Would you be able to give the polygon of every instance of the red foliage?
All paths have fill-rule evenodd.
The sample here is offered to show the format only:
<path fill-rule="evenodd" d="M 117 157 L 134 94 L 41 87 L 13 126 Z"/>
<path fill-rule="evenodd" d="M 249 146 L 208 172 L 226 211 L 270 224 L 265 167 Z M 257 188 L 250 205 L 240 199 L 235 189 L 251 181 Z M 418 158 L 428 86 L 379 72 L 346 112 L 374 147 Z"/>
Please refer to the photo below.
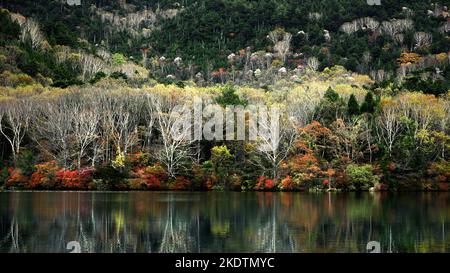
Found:
<path fill-rule="evenodd" d="M 322 181 L 323 186 L 328 186 L 329 185 L 329 181 L 330 180 L 326 179 L 324 181 L 323 179 L 323 183 Z"/>
<path fill-rule="evenodd" d="M 147 187 L 147 189 L 153 190 L 157 190 L 161 188 L 161 181 L 154 175 L 148 174 L 150 175 L 146 175 L 145 179 Z"/>
<path fill-rule="evenodd" d="M 294 182 L 292 180 L 291 176 L 287 175 L 281 182 L 281 190 L 285 190 L 287 191 L 294 190 L 295 188 Z"/>
<path fill-rule="evenodd" d="M 429 167 L 428 166 L 427 172 L 429 176 L 434 182 L 439 183 L 446 183 L 450 182 L 450 163 L 446 161 L 440 161 L 432 163 Z"/>
<path fill-rule="evenodd" d="M 275 185 L 274 181 L 270 179 L 266 179 L 265 184 L 265 190 L 271 190 L 273 189 Z"/>
<path fill-rule="evenodd" d="M 140 168 L 136 170 L 135 171 L 135 175 L 139 178 L 143 180 L 146 185 L 147 189 L 153 190 L 157 190 L 161 189 L 162 185 L 162 182 L 166 181 L 168 177 L 167 174 L 163 168 L 158 164 L 144 168 Z"/>
<path fill-rule="evenodd" d="M 438 183 L 438 189 L 441 191 L 449 191 L 450 189 L 450 187 L 448 183 Z"/>
<path fill-rule="evenodd" d="M 77 170 L 59 170 L 56 174 L 56 178 L 59 183 L 63 189 L 82 190 L 87 189 L 88 182 L 92 181 L 92 176 L 94 172 L 94 168 L 84 168 L 79 171 Z"/>
<path fill-rule="evenodd" d="M 255 190 L 265 191 L 269 191 L 274 189 L 273 188 L 275 187 L 275 182 L 271 179 L 268 178 L 264 176 L 260 176 L 258 179 L 258 181 L 255 187 Z"/>
<path fill-rule="evenodd" d="M 257 184 L 255 186 L 255 190 L 263 190 L 264 182 L 266 178 L 265 176 L 260 176 L 259 178 L 258 176 Z"/>
<path fill-rule="evenodd" d="M 170 187 L 171 190 L 189 190 L 192 184 L 190 180 L 185 177 L 181 176 L 177 176 L 173 184 Z"/>
<path fill-rule="evenodd" d="M 226 68 L 220 68 L 216 71 L 213 71 L 211 75 L 215 78 L 224 76 L 228 74 L 228 72 L 224 69 Z"/>
<path fill-rule="evenodd" d="M 10 173 L 10 175 L 6 182 L 6 187 L 11 187 L 26 188 L 24 189 L 28 188 L 28 182 L 29 178 L 27 176 L 23 175 L 21 170 L 19 169 L 8 169 L 8 170 Z"/>
<path fill-rule="evenodd" d="M 208 178 L 206 181 L 205 185 L 207 190 L 212 190 L 215 183 L 214 182 L 212 178 Z"/>

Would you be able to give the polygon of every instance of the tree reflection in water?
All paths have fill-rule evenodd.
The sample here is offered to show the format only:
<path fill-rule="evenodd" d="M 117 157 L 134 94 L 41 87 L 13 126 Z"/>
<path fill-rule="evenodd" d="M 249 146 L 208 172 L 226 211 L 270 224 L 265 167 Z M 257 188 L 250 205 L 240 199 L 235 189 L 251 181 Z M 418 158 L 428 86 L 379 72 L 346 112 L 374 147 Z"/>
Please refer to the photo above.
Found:
<path fill-rule="evenodd" d="M 83 252 L 297 252 L 365 252 L 367 241 L 380 241 L 382 252 L 450 252 L 450 237 L 445 235 L 450 216 L 449 193 L 411 193 L 399 194 L 377 193 L 347 194 L 259 193 L 208 192 L 204 193 L 174 192 L 97 193 L 71 192 L 24 192 L 20 193 L 0 193 L 0 252 L 68 252 L 65 247 L 69 241 L 79 241 Z"/>

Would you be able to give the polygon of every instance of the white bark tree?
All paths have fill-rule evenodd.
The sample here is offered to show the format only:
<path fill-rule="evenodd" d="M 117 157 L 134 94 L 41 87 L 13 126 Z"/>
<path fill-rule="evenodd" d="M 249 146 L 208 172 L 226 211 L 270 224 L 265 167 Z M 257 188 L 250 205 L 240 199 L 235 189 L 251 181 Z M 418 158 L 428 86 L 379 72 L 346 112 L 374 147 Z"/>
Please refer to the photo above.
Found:
<path fill-rule="evenodd" d="M 0 132 L 6 139 L 10 144 L 13 157 L 13 161 L 16 162 L 18 155 L 20 151 L 20 147 L 26 133 L 30 125 L 30 121 L 32 116 L 32 105 L 28 99 L 14 99 L 10 101 L 3 101 L 0 105 Z"/>
<path fill-rule="evenodd" d="M 421 47 L 429 46 L 432 42 L 432 35 L 428 33 L 424 32 L 415 32 L 414 35 L 414 40 L 415 44 L 414 47 L 417 48 L 423 48 Z"/>
<path fill-rule="evenodd" d="M 139 113 L 140 113 L 142 104 L 140 103 L 136 94 L 132 94 L 128 91 L 123 91 L 119 93 L 111 91 L 106 91 L 102 90 L 95 94 L 95 103 L 99 108 L 101 119 L 100 125 L 105 139 L 103 141 L 104 149 L 107 153 L 106 160 L 110 158 L 109 154 L 110 148 L 109 146 L 111 141 L 116 155 L 125 157 L 131 147 L 133 147 L 139 141 L 138 128 L 140 117 Z"/>
<path fill-rule="evenodd" d="M 319 60 L 315 57 L 310 57 L 309 59 L 308 57 L 307 64 L 308 66 L 311 70 L 316 71 L 318 70 L 319 66 Z"/>
<path fill-rule="evenodd" d="M 99 120 L 100 116 L 97 109 L 90 101 L 91 97 L 83 97 L 81 101 L 75 104 L 72 109 L 72 113 L 75 118 L 73 120 L 73 131 L 77 149 L 77 167 L 79 171 L 81 168 L 82 160 L 85 155 L 87 149 L 98 137 L 98 128 Z"/>
<path fill-rule="evenodd" d="M 323 97 L 324 91 L 320 89 L 308 89 L 310 88 L 302 89 L 298 88 L 293 90 L 287 94 L 286 101 L 286 109 L 287 113 L 294 122 L 296 127 L 300 128 L 305 126 L 311 122 L 314 118 L 314 113 L 317 107 L 320 103 Z"/>
<path fill-rule="evenodd" d="M 274 45 L 274 50 L 278 57 L 285 63 L 288 55 L 290 53 L 290 49 L 292 37 L 292 34 L 288 33 L 281 29 L 276 29 L 272 31 L 271 31 L 268 36 L 271 41 Z"/>
<path fill-rule="evenodd" d="M 273 106 L 269 109 L 264 107 L 259 107 L 258 116 L 258 133 L 256 143 L 256 150 L 270 165 L 271 176 L 276 184 L 280 179 L 279 175 L 281 163 L 285 160 L 291 150 L 292 150 L 296 135 L 294 124 L 291 118 L 286 112 L 282 113 L 280 111 L 281 106 Z M 260 167 L 264 168 L 264 164 Z"/>
<path fill-rule="evenodd" d="M 194 139 L 191 134 L 191 120 L 189 115 L 184 116 L 180 111 L 183 105 L 188 102 L 188 98 L 180 94 L 172 94 L 160 93 L 158 94 L 149 94 L 148 101 L 149 107 L 153 107 L 156 120 L 156 125 L 160 135 L 162 143 L 160 151 L 156 155 L 157 159 L 163 164 L 167 172 L 171 177 L 175 177 L 183 161 L 189 157 L 192 143 L 194 143 Z M 178 126 L 184 123 L 188 126 L 184 126 L 180 129 Z"/>
<path fill-rule="evenodd" d="M 51 156 L 60 163 L 65 168 L 70 168 L 71 164 L 71 155 L 73 127 L 73 121 L 76 117 L 72 115 L 70 107 L 72 98 L 64 96 L 37 101 L 36 102 L 38 111 L 34 117 L 32 124 L 31 136 L 40 148 L 47 154 Z"/>
<path fill-rule="evenodd" d="M 140 100 L 144 102 L 143 109 L 143 115 L 142 119 L 145 125 L 144 133 L 143 148 L 149 150 L 150 150 L 151 146 L 151 142 L 155 125 L 156 120 L 155 109 L 153 105 L 149 100 L 149 96 L 145 93 L 141 95 L 141 99 Z"/>
<path fill-rule="evenodd" d="M 358 31 L 358 27 L 355 21 L 351 22 L 345 22 L 340 28 L 340 30 L 349 35 L 350 35 Z"/>
<path fill-rule="evenodd" d="M 90 54 L 82 52 L 80 52 L 79 57 L 79 64 L 83 81 L 90 79 L 90 78 L 98 72 L 99 72 L 106 67 L 105 63 L 101 59 L 94 56 Z"/>
<path fill-rule="evenodd" d="M 380 115 L 377 120 L 377 131 L 378 137 L 380 142 L 384 143 L 388 150 L 390 156 L 391 156 L 394 144 L 403 129 L 403 125 L 400 119 L 399 113 L 399 109 L 398 105 L 394 102 L 387 102 L 382 108 Z"/>
<path fill-rule="evenodd" d="M 42 45 L 45 40 L 43 33 L 41 32 L 39 24 L 33 19 L 31 18 L 27 18 L 23 24 L 21 24 L 21 39 L 23 43 L 27 42 L 28 41 L 30 42 L 33 49 L 39 49 Z"/>

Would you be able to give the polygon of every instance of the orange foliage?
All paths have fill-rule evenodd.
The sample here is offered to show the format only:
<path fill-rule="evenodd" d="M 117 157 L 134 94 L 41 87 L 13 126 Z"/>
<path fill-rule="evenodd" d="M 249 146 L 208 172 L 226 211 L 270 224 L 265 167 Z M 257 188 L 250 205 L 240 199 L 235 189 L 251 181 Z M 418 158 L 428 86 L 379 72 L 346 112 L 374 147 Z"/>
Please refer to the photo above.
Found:
<path fill-rule="evenodd" d="M 55 177 L 56 179 L 56 173 L 57 173 L 59 169 L 55 161 L 51 161 L 49 162 L 45 162 L 41 164 L 35 165 L 36 171 L 31 175 L 30 188 L 35 189 L 50 189 L 54 188 L 56 182 Z"/>
<path fill-rule="evenodd" d="M 281 182 L 280 185 L 280 189 L 285 191 L 289 191 L 296 190 L 296 185 L 291 177 L 291 176 L 287 175 Z"/>
<path fill-rule="evenodd" d="M 24 189 L 28 188 L 28 177 L 22 174 L 22 171 L 19 169 L 9 169 L 10 175 L 6 182 L 6 187 L 11 187 L 26 188 Z"/>
<path fill-rule="evenodd" d="M 446 161 L 442 160 L 442 161 L 435 162 L 431 164 L 428 168 L 427 172 L 430 178 L 431 178 L 438 183 L 446 183 L 450 182 L 450 163 Z"/>
<path fill-rule="evenodd" d="M 170 185 L 169 189 L 174 190 L 189 190 L 192 184 L 190 180 L 185 177 L 181 176 L 177 176 L 173 184 Z"/>

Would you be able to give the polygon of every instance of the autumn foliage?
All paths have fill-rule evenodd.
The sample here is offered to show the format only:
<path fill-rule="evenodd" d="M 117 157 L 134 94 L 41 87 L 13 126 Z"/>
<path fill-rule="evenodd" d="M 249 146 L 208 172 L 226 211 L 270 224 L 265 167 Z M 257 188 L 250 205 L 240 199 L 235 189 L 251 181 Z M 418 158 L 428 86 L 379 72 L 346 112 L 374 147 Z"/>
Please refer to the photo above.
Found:
<path fill-rule="evenodd" d="M 275 184 L 273 180 L 268 178 L 265 176 L 260 176 L 257 181 L 257 183 L 255 187 L 255 190 L 262 191 L 270 191 L 274 190 Z"/>

